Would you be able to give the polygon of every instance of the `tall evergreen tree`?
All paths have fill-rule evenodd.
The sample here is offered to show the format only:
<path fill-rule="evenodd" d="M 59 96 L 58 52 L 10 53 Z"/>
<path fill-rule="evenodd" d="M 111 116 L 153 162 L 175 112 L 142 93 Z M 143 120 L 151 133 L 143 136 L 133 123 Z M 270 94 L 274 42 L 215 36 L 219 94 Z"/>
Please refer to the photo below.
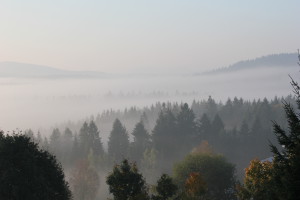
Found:
<path fill-rule="evenodd" d="M 199 122 L 199 138 L 200 140 L 205 139 L 205 140 L 209 139 L 209 138 L 211 134 L 212 129 L 211 122 L 206 113 L 204 113 L 201 118 Z M 199 142 L 201 141 L 196 141 Z"/>
<path fill-rule="evenodd" d="M 286 114 L 289 128 L 289 132 L 287 132 L 281 127 L 276 123 L 274 123 L 274 131 L 276 135 L 279 144 L 283 147 L 280 151 L 275 145 L 271 145 L 271 149 L 274 155 L 274 160 L 273 164 L 274 170 L 275 182 L 274 186 L 278 194 L 279 199 L 290 200 L 299 199 L 300 195 L 300 118 L 299 120 L 300 114 L 299 110 L 300 108 L 300 87 L 296 81 L 292 80 L 292 85 L 294 89 L 294 93 L 296 94 L 297 110 L 294 109 L 290 103 L 284 102 L 284 107 Z"/>
<path fill-rule="evenodd" d="M 194 112 L 190 109 L 187 103 L 186 103 L 181 106 L 181 107 L 180 111 L 176 118 L 177 118 L 177 125 L 176 123 L 177 129 L 177 135 L 176 135 L 178 147 L 180 149 L 179 151 L 181 155 L 181 156 L 185 156 L 186 154 L 192 150 L 193 146 L 195 146 L 196 145 L 195 140 L 197 132 L 197 127 L 196 125 Z"/>
<path fill-rule="evenodd" d="M 214 120 L 212 122 L 212 135 L 215 137 L 220 134 L 220 133 L 224 131 L 224 124 L 222 120 L 219 116 L 218 113 L 214 118 Z"/>
<path fill-rule="evenodd" d="M 165 111 L 161 111 L 161 112 L 156 122 L 156 124 L 153 130 L 152 139 L 154 147 L 158 152 L 158 159 L 160 160 L 159 163 L 163 166 L 168 168 L 168 162 L 170 165 L 170 161 L 174 161 L 176 159 L 177 155 L 174 151 L 178 146 L 176 139 L 176 119 L 174 115 L 171 110 L 167 109 Z"/>
<path fill-rule="evenodd" d="M 57 158 L 60 162 L 62 158 L 61 149 L 61 133 L 59 129 L 58 128 L 54 128 L 56 129 L 53 129 L 52 134 L 50 136 L 50 140 L 49 144 L 50 150 Z"/>
<path fill-rule="evenodd" d="M 134 135 L 134 140 L 131 145 L 131 153 L 132 159 L 133 159 L 139 164 L 143 157 L 143 154 L 148 147 L 149 149 L 150 141 L 150 136 L 146 129 L 145 129 L 143 121 L 141 119 L 141 121 L 137 123 L 132 133 L 133 137 Z"/>
<path fill-rule="evenodd" d="M 96 125 L 93 120 L 88 124 L 86 121 L 83 125 L 80 130 L 79 139 L 80 137 L 80 145 L 81 153 L 83 158 L 86 158 L 90 151 L 93 151 L 94 154 L 98 156 L 103 156 L 104 152 L 103 147 L 99 133 L 99 131 Z"/>
<path fill-rule="evenodd" d="M 243 121 L 239 131 L 239 135 L 242 136 L 249 136 L 249 128 L 247 123 L 244 119 Z"/>
<path fill-rule="evenodd" d="M 93 152 L 97 155 L 103 156 L 104 152 L 104 151 L 100 136 L 100 133 L 94 121 L 91 121 L 89 124 L 89 129 L 88 127 L 89 133 L 90 141 Z"/>
<path fill-rule="evenodd" d="M 83 158 L 84 158 L 88 155 L 90 147 L 89 138 L 89 126 L 87 122 L 84 122 L 81 128 L 80 127 L 79 136 L 79 142 L 80 154 L 79 156 Z"/>
<path fill-rule="evenodd" d="M 67 127 L 64 131 L 62 139 L 62 147 L 63 145 L 62 152 L 62 164 L 65 165 L 70 163 L 71 159 L 73 140 L 73 135 L 72 131 L 68 128 Z"/>
<path fill-rule="evenodd" d="M 113 124 L 112 131 L 111 131 L 108 143 L 108 155 L 111 160 L 115 162 L 118 162 L 127 157 L 129 146 L 129 141 L 128 134 L 126 129 L 121 123 L 119 119 L 116 119 Z"/>

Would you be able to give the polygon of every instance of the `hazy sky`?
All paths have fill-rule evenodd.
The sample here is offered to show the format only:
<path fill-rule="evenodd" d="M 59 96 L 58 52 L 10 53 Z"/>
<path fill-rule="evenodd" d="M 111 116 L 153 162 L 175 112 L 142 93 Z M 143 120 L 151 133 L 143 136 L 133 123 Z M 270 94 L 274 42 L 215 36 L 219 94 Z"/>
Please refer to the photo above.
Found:
<path fill-rule="evenodd" d="M 46 65 L 64 69 L 87 70 L 96 70 L 106 72 L 145 72 L 158 71 L 187 72 L 200 71 L 225 66 L 237 61 L 274 53 L 289 52 L 295 52 L 300 46 L 300 16 L 299 12 L 300 0 L 253 0 L 249 1 L 233 0 L 206 1 L 196 0 L 106 0 L 42 0 L 0 0 L 0 61 L 12 61 Z"/>

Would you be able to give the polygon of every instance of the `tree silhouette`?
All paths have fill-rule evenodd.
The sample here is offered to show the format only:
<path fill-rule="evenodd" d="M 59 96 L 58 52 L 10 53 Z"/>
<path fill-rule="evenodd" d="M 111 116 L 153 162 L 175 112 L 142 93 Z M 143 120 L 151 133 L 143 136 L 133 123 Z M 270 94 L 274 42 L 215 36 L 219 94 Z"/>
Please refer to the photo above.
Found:
<path fill-rule="evenodd" d="M 126 129 L 121 123 L 119 119 L 116 119 L 114 122 L 112 130 L 110 134 L 109 140 L 108 143 L 108 155 L 113 161 L 118 162 L 120 161 L 127 156 L 129 147 L 129 140 L 128 135 Z"/>
<path fill-rule="evenodd" d="M 42 199 L 47 200 L 66 200 L 71 199 L 71 194 L 67 183 L 65 180 L 64 174 L 60 164 L 56 161 L 55 157 L 46 151 L 39 149 L 37 144 L 33 142 L 26 136 L 17 134 L 9 135 L 5 135 L 0 131 L 0 199 L 23 199 L 38 200 Z"/>
<path fill-rule="evenodd" d="M 297 82 L 292 79 L 291 83 L 294 89 L 294 92 L 296 96 L 297 110 L 296 112 L 290 103 L 284 102 L 284 107 L 287 118 L 288 124 L 289 132 L 287 132 L 281 127 L 276 123 L 274 121 L 274 131 L 276 135 L 279 144 L 283 147 L 280 151 L 275 145 L 271 145 L 271 149 L 274 155 L 274 177 L 276 190 L 278 195 L 279 199 L 284 199 L 288 200 L 297 199 L 300 197 L 300 118 L 299 120 L 300 114 L 299 110 L 300 108 L 300 87 Z"/>
<path fill-rule="evenodd" d="M 137 168 L 135 164 L 134 164 L 129 163 L 126 159 L 122 161 L 121 165 L 115 165 L 114 169 L 113 170 L 109 175 L 107 178 L 106 182 L 109 186 L 109 191 L 114 195 L 114 199 L 117 200 L 126 200 L 133 199 L 131 200 L 140 199 L 147 200 L 148 196 L 146 189 L 146 185 L 144 180 L 142 174 L 139 173 Z"/>

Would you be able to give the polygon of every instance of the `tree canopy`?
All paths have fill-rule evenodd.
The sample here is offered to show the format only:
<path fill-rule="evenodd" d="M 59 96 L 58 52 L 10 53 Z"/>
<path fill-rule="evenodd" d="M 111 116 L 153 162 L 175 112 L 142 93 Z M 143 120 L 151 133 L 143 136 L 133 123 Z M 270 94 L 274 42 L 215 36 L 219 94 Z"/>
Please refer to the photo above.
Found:
<path fill-rule="evenodd" d="M 0 199 L 25 199 L 38 200 L 42 199 L 47 200 L 66 200 L 71 199 L 71 193 L 68 184 L 65 180 L 64 174 L 60 164 L 56 160 L 56 158 L 47 151 L 39 149 L 37 144 L 31 141 L 30 138 L 19 134 L 5 135 L 0 131 Z"/>
<path fill-rule="evenodd" d="M 135 164 L 134 164 L 129 163 L 126 159 L 122 161 L 121 165 L 115 165 L 115 166 L 113 170 L 107 178 L 106 182 L 109 186 L 109 191 L 114 195 L 114 199 L 116 200 L 143 199 L 147 199 L 148 194 L 147 193 L 146 188 L 146 184 L 142 174 L 139 173 L 137 168 Z"/>
<path fill-rule="evenodd" d="M 201 154 L 197 153 L 195 154 L 191 154 L 187 156 L 184 160 L 175 165 L 174 170 L 174 177 L 177 182 L 181 188 L 184 188 L 186 182 L 192 173 L 199 173 L 203 178 L 204 183 L 207 187 L 207 191 L 205 195 L 210 199 L 232 199 L 235 185 L 236 182 L 235 177 L 235 169 L 234 165 L 228 162 L 224 157 L 220 155 L 208 154 Z"/>

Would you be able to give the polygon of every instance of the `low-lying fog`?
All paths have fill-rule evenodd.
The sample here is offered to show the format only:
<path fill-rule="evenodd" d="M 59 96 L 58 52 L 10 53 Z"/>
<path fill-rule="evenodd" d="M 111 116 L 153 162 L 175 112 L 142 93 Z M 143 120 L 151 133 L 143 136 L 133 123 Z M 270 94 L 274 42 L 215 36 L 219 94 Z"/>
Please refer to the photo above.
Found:
<path fill-rule="evenodd" d="M 130 76 L 123 78 L 89 79 L 36 79 L 0 78 L 0 96 L 1 100 L 0 109 L 0 129 L 7 131 L 14 130 L 18 128 L 22 130 L 30 128 L 34 130 L 40 129 L 44 130 L 63 122 L 79 120 L 107 109 L 121 109 L 132 106 L 142 107 L 151 105 L 158 101 L 184 102 L 191 103 L 193 99 L 199 100 L 206 99 L 211 95 L 215 100 L 226 101 L 228 97 L 232 98 L 236 96 L 251 100 L 254 98 L 272 98 L 275 96 L 285 96 L 292 93 L 290 82 L 289 74 L 297 80 L 299 80 L 298 67 L 289 67 L 284 69 L 280 68 L 247 70 L 236 72 L 225 73 L 217 75 L 187 75 L 181 76 L 177 75 L 163 76 L 154 75 Z"/>

